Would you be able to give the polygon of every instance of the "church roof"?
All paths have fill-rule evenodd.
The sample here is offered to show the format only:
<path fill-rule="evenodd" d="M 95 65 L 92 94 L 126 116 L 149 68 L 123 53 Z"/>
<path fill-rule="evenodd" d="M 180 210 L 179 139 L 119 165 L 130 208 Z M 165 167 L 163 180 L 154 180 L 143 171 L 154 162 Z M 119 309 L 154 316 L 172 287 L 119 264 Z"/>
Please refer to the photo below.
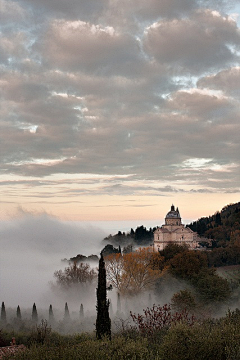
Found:
<path fill-rule="evenodd" d="M 181 220 L 180 214 L 178 208 L 175 210 L 175 206 L 173 204 L 171 207 L 171 210 L 167 213 L 166 218 L 180 218 Z"/>

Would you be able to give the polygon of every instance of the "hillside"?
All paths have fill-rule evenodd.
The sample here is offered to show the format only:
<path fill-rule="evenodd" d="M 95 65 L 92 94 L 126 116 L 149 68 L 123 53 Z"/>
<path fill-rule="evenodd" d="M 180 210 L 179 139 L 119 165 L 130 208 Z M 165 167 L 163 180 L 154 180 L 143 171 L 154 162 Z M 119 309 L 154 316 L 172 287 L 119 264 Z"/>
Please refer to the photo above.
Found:
<path fill-rule="evenodd" d="M 188 225 L 186 225 L 196 232 L 201 236 L 213 239 L 213 247 L 226 247 L 229 245 L 240 245 L 240 202 L 234 204 L 230 204 L 224 207 L 220 212 L 218 211 L 213 215 L 207 217 L 203 217 L 194 222 L 193 222 Z"/>

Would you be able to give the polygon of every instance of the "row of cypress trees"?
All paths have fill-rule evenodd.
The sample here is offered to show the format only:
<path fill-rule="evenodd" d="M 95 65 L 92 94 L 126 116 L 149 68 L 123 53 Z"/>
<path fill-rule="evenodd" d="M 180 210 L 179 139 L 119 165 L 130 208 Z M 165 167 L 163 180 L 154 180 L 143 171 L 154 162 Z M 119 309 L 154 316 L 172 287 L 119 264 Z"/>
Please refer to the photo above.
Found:
<path fill-rule="evenodd" d="M 34 302 L 32 309 L 32 321 L 34 322 L 38 322 L 38 314 L 36 305 Z M 1 322 L 6 322 L 7 320 L 6 310 L 4 302 L 2 302 L 1 311 Z M 66 320 L 70 319 L 70 315 L 68 305 L 66 301 L 65 305 L 64 320 Z M 51 304 L 49 307 L 49 322 L 51 322 L 55 319 L 54 318 L 53 308 Z M 21 310 L 19 305 L 18 304 L 16 313 L 17 319 L 22 319 Z M 80 307 L 80 317 L 81 319 L 84 318 L 84 311 L 83 304 L 81 304 Z"/>
<path fill-rule="evenodd" d="M 112 287 L 107 288 L 105 263 L 102 252 L 101 254 L 99 264 L 98 280 L 97 295 L 97 305 L 96 307 L 97 311 L 96 328 L 96 335 L 98 339 L 102 339 L 103 337 L 107 337 L 111 340 L 111 320 L 109 314 L 109 309 L 110 303 L 107 297 L 107 290 L 111 290 Z M 32 321 L 36 323 L 38 322 L 38 314 L 36 305 L 34 302 L 32 310 Z M 1 314 L 1 321 L 5 323 L 7 319 L 5 305 L 2 301 Z M 67 302 L 66 301 L 65 306 L 64 320 L 70 319 L 70 315 Z M 49 322 L 53 321 L 54 317 L 52 305 L 50 305 L 49 310 Z M 21 310 L 18 304 L 17 311 L 17 318 L 21 320 Z M 84 315 L 83 306 L 81 303 L 80 310 L 80 316 L 83 317 Z M 118 297 L 118 303 L 120 300 L 119 295 Z"/>

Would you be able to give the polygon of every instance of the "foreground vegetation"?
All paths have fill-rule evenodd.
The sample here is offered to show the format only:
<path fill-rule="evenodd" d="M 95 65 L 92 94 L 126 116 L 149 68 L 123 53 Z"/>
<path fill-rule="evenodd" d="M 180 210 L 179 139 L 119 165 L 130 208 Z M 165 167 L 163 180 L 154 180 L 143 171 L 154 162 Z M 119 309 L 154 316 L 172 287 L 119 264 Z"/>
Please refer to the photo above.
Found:
<path fill-rule="evenodd" d="M 159 328 L 152 328 L 150 332 L 141 332 L 138 326 L 123 329 L 117 333 L 113 334 L 111 341 L 106 338 L 101 340 L 97 340 L 95 334 L 86 334 L 65 336 L 52 332 L 50 328 L 46 331 L 46 323 L 43 323 L 37 327 L 29 334 L 1 332 L 1 339 L 7 342 L 10 341 L 12 336 L 15 336 L 17 343 L 22 343 L 26 345 L 26 350 L 15 355 L 14 359 L 22 360 L 27 359 L 35 360 L 82 359 L 86 360 L 99 359 L 129 359 L 188 360 L 208 360 L 236 360 L 240 359 L 240 310 L 236 309 L 234 312 L 229 311 L 225 316 L 219 319 L 209 319 L 201 321 L 197 320 L 193 322 L 189 322 L 182 319 L 171 324 L 167 323 Z M 5 357 L 5 359 L 13 358 L 12 354 L 11 357 Z"/>

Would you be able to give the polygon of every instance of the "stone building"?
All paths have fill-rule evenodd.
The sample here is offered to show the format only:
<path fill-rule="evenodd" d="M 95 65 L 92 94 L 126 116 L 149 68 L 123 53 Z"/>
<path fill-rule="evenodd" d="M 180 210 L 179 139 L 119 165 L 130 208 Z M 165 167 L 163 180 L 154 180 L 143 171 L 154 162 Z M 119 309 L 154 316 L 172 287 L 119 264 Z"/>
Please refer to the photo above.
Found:
<path fill-rule="evenodd" d="M 154 235 L 154 251 L 163 250 L 168 244 L 173 243 L 180 245 L 187 245 L 189 249 L 195 249 L 198 245 L 199 238 L 197 233 L 192 231 L 190 228 L 184 226 L 181 221 L 181 216 L 177 207 L 175 211 L 175 207 L 173 204 L 170 211 L 167 214 L 165 218 L 165 224 L 155 230 Z"/>

